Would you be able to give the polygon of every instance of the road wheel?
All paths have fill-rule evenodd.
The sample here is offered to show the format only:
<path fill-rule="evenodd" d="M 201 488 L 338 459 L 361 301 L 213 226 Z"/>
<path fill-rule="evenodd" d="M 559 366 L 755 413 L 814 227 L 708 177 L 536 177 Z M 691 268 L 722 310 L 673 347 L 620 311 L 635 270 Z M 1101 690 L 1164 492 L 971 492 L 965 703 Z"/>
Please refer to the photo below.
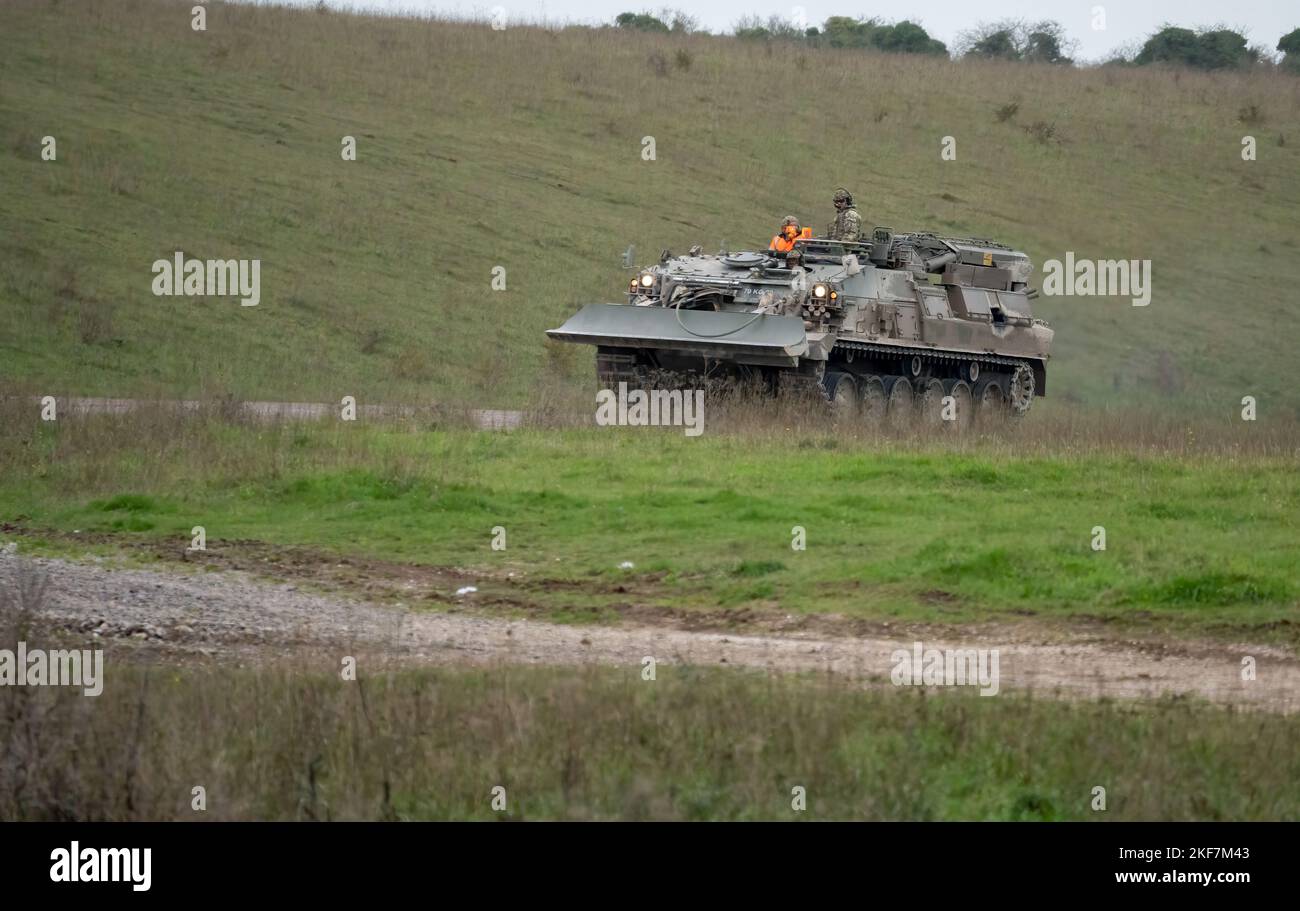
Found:
<path fill-rule="evenodd" d="M 924 380 L 918 381 L 917 388 L 917 409 L 921 424 L 931 428 L 940 426 L 942 422 L 942 400 L 944 396 L 944 383 L 935 377 Z"/>
<path fill-rule="evenodd" d="M 823 385 L 834 415 L 837 420 L 851 420 L 856 417 L 859 404 L 857 387 L 853 377 L 849 374 L 841 372 L 829 372 L 824 376 Z"/>
<path fill-rule="evenodd" d="M 883 379 L 878 376 L 868 376 L 862 380 L 862 413 L 864 422 L 867 426 L 875 428 L 881 426 L 885 418 L 888 408 L 888 398 Z"/>
<path fill-rule="evenodd" d="M 912 383 L 906 378 L 898 375 L 884 378 L 887 396 L 887 423 L 891 429 L 901 431 L 910 427 L 914 416 L 914 400 Z"/>
<path fill-rule="evenodd" d="M 1002 385 L 996 376 L 986 376 L 975 385 L 973 393 L 980 425 L 985 428 L 995 428 L 1005 422 L 1007 407 Z"/>
<path fill-rule="evenodd" d="M 972 424 L 974 415 L 974 406 L 971 388 L 967 382 L 957 379 L 950 379 L 943 382 L 945 398 L 951 397 L 951 408 L 942 408 L 943 415 L 953 419 L 944 421 L 945 428 L 951 432 L 960 434 L 966 432 Z"/>
<path fill-rule="evenodd" d="M 1035 379 L 1032 369 L 1026 364 L 1020 364 L 1014 370 L 1010 380 L 1008 397 L 1011 415 L 1018 418 L 1024 416 L 1030 409 L 1035 392 Z"/>

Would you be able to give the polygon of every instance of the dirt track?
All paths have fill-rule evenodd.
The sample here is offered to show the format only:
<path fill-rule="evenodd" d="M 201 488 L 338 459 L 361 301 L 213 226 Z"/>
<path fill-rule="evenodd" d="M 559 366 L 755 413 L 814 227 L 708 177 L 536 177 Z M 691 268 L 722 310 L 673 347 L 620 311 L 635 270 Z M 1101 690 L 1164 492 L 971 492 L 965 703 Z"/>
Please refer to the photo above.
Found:
<path fill-rule="evenodd" d="M 790 671 L 828 671 L 887 684 L 892 666 L 891 654 L 921 638 L 925 647 L 999 649 L 1002 691 L 1027 688 L 1045 696 L 1155 697 L 1173 693 L 1272 711 L 1293 712 L 1300 708 L 1300 661 L 1277 648 L 1184 642 L 1173 646 L 1123 645 L 1032 634 L 1023 628 L 986 628 L 974 633 L 932 638 L 913 628 L 897 636 L 832 636 L 806 633 L 748 635 L 646 626 L 570 626 L 501 618 L 474 604 L 475 593 L 466 594 L 449 610 L 378 604 L 341 596 L 309 593 L 289 584 L 262 580 L 237 570 L 180 573 L 118 568 L 106 564 L 0 557 L 0 585 L 13 586 L 21 566 L 47 576 L 45 612 L 59 627 L 101 639 L 112 658 L 113 643 L 176 655 L 268 657 L 298 646 L 378 652 L 396 661 L 441 664 L 487 664 L 503 662 L 560 665 L 594 663 L 638 668 L 646 655 L 666 664 L 683 663 Z M 1258 680 L 1240 680 L 1241 659 L 1247 654 L 1257 659 Z"/>

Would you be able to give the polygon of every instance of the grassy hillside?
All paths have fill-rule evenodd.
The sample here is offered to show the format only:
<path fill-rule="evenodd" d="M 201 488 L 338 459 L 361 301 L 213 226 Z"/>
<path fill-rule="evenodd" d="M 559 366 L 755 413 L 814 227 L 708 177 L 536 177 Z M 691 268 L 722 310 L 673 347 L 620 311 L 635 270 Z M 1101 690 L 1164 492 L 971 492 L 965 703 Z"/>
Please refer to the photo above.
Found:
<path fill-rule="evenodd" d="M 645 262 L 665 247 L 760 244 L 788 211 L 822 227 L 836 183 L 855 190 L 865 222 L 993 236 L 1044 257 L 1122 257 L 1154 260 L 1154 303 L 1138 310 L 1121 298 L 1043 300 L 1039 312 L 1059 330 L 1053 392 L 1109 405 L 1148 398 L 1230 412 L 1245 393 L 1260 397 L 1262 415 L 1294 415 L 1300 394 L 1286 376 L 1295 356 L 1294 290 L 1300 283 L 1300 79 L 1278 75 L 1063 69 L 759 46 L 716 37 L 655 37 L 581 28 L 555 32 L 210 4 L 206 32 L 191 31 L 188 0 L 6 0 L 0 11 L 0 379 L 57 394 L 231 393 L 242 397 L 469 401 L 485 405 L 522 405 L 547 372 L 574 377 L 589 369 L 589 354 L 548 356 L 542 333 L 587 300 L 615 299 L 625 281 L 618 258 L 631 243 Z M 242 309 L 235 300 L 153 297 L 150 264 L 179 250 L 196 257 L 261 259 L 262 305 Z M 1240 160 L 1241 139 L 1248 132 L 1259 140 L 1258 162 Z M 39 159 L 43 136 L 57 138 L 57 162 Z M 941 137 L 957 139 L 957 162 L 940 160 Z M 342 136 L 357 137 L 357 161 L 341 160 Z M 493 266 L 507 269 L 507 291 L 490 290 Z M 655 137 L 657 161 L 641 160 L 643 136 Z"/>

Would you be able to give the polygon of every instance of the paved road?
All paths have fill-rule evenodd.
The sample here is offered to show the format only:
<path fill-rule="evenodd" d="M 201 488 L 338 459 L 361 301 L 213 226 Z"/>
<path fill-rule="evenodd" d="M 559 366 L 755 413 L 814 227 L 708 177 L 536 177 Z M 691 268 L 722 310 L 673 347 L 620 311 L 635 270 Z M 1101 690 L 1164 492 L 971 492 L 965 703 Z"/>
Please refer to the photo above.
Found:
<path fill-rule="evenodd" d="M 188 411 L 196 411 L 212 404 L 191 400 L 167 401 L 162 402 L 134 399 L 82 397 L 60 397 L 55 399 L 60 413 L 83 414 L 122 414 L 145 407 L 156 407 L 160 404 Z M 241 413 L 260 420 L 317 420 L 340 416 L 342 405 L 319 403 L 250 401 L 235 403 Z M 357 403 L 357 420 L 396 420 L 426 417 L 433 418 L 461 412 L 434 406 L 399 406 Z M 470 409 L 465 412 L 479 429 L 496 430 L 517 428 L 523 423 L 524 411 Z"/>

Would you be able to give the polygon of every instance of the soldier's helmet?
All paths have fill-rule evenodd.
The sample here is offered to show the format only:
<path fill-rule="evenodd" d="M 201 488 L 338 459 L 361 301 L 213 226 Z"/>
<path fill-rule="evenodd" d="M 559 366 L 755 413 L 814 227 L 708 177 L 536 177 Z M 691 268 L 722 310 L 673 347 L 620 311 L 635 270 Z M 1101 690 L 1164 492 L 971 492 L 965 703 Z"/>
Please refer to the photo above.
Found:
<path fill-rule="evenodd" d="M 798 230 L 800 229 L 800 224 L 796 217 L 792 215 L 788 215 L 781 221 L 781 227 L 792 226 Z"/>
<path fill-rule="evenodd" d="M 846 205 L 853 206 L 853 200 L 852 196 L 846 188 L 842 187 L 837 187 L 833 197 L 833 203 L 837 204 L 842 202 Z"/>

